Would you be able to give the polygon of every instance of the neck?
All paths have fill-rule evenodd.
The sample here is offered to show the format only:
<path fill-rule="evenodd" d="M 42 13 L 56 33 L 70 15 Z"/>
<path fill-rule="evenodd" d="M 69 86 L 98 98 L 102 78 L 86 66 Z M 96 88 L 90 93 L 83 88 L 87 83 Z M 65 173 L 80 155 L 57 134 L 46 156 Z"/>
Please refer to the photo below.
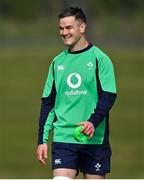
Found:
<path fill-rule="evenodd" d="M 82 38 L 71 47 L 70 48 L 70 49 L 72 52 L 77 51 L 79 51 L 87 47 L 89 43 L 88 42 L 85 38 L 84 36 L 83 38 Z"/>

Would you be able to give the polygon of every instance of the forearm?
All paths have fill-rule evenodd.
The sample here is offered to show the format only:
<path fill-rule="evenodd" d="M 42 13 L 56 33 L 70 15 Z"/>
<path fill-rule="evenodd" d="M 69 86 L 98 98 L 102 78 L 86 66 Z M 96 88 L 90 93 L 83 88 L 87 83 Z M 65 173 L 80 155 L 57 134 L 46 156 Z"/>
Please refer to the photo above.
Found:
<path fill-rule="evenodd" d="M 38 140 L 38 144 L 42 144 L 47 142 L 48 140 L 49 131 L 52 127 L 52 124 L 55 118 L 54 115 L 54 111 L 55 101 L 56 95 L 55 82 L 53 81 L 52 87 L 50 92 L 48 96 L 44 97 L 41 98 L 42 103 L 41 104 L 41 108 L 39 120 L 39 125 Z"/>
<path fill-rule="evenodd" d="M 93 114 L 91 115 L 89 120 L 87 121 L 90 121 L 95 127 L 96 128 L 102 121 L 106 116 L 112 107 L 115 101 L 117 95 L 116 93 L 104 92 L 103 90 L 103 92 L 99 98 L 96 108 Z"/>
<path fill-rule="evenodd" d="M 53 113 L 55 112 L 52 112 L 53 108 L 54 105 L 51 103 L 49 103 L 49 99 L 47 98 L 42 98 L 41 108 L 39 120 L 39 125 L 38 140 L 38 144 L 41 144 L 46 143 L 46 140 L 44 141 L 45 138 L 43 138 L 47 136 L 47 140 L 48 139 L 49 131 L 52 127 L 52 123 L 54 119 L 54 116 L 53 118 L 49 118 L 51 113 Z"/>

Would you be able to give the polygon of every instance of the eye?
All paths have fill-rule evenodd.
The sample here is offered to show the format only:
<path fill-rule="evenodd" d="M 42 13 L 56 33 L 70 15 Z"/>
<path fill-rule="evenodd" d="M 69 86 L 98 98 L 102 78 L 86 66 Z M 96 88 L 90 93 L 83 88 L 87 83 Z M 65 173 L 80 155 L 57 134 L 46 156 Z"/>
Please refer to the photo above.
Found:
<path fill-rule="evenodd" d="M 65 27 L 68 29 L 72 29 L 74 27 L 70 26 Z"/>
<path fill-rule="evenodd" d="M 59 30 L 63 30 L 64 28 L 63 27 L 59 27 Z"/>

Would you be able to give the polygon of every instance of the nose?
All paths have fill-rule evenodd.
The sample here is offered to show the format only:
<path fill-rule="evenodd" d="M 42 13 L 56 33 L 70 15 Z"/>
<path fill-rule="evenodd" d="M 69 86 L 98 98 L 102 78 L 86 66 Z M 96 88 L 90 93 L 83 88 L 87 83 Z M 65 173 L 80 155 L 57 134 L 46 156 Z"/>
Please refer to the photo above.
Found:
<path fill-rule="evenodd" d="M 68 31 L 65 27 L 63 30 L 63 33 L 62 33 L 64 36 L 68 34 Z"/>

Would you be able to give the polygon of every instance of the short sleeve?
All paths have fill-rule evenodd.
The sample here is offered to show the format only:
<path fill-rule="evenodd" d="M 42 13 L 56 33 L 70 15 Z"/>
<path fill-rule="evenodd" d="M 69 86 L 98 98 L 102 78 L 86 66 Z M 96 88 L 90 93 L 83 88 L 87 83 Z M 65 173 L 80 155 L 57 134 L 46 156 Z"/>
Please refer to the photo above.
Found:
<path fill-rule="evenodd" d="M 116 86 L 115 77 L 114 68 L 112 62 L 108 56 L 106 55 L 102 57 L 98 62 L 98 73 L 99 77 L 102 90 L 105 91 L 113 93 L 116 93 Z"/>

